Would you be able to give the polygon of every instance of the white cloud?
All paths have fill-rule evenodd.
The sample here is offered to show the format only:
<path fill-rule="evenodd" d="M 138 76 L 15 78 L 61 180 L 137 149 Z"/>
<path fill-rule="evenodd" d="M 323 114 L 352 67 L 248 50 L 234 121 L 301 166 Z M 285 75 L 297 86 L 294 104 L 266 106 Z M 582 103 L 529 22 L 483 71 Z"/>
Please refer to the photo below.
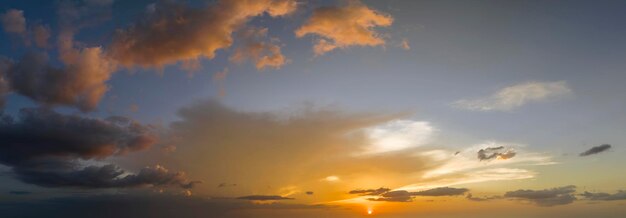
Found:
<path fill-rule="evenodd" d="M 423 121 L 403 120 L 395 120 L 384 124 L 366 129 L 365 132 L 370 141 L 370 146 L 366 149 L 365 154 L 370 154 L 401 150 L 413 147 L 416 147 L 430 143 L 432 137 L 437 130 L 428 122 Z"/>
<path fill-rule="evenodd" d="M 488 97 L 473 99 L 464 99 L 454 102 L 453 105 L 459 108 L 476 111 L 509 111 L 520 107 L 528 103 L 535 102 L 551 98 L 561 97 L 572 93 L 572 90 L 570 89 L 565 81 L 559 81 L 557 82 L 531 82 L 514 85 L 502 89 Z"/>

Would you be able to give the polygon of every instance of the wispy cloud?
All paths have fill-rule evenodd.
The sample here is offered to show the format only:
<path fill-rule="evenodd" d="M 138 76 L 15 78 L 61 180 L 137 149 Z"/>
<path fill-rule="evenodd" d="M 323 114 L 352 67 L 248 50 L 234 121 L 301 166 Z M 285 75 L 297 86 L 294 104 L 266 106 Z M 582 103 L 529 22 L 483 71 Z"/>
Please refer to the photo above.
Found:
<path fill-rule="evenodd" d="M 572 93 L 572 90 L 570 89 L 565 81 L 559 81 L 557 82 L 532 82 L 519 84 L 507 87 L 500 90 L 490 96 L 473 99 L 465 99 L 459 100 L 453 103 L 453 106 L 463 109 L 475 111 L 508 111 L 513 110 L 529 103 L 536 102 L 552 98 L 561 97 Z"/>

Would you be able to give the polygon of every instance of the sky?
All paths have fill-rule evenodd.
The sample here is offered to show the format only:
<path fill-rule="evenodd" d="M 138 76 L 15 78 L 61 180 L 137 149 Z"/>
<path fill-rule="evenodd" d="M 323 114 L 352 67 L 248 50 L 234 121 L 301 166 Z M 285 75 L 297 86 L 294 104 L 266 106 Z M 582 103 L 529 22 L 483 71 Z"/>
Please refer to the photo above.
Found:
<path fill-rule="evenodd" d="M 450 217 L 521 217 L 625 217 L 626 211 L 625 133 L 626 125 L 626 60 L 626 1 L 593 1 L 472 1 L 264 0 L 139 0 L 135 1 L 89 0 L 24 1 L 0 1 L 0 217 Z"/>

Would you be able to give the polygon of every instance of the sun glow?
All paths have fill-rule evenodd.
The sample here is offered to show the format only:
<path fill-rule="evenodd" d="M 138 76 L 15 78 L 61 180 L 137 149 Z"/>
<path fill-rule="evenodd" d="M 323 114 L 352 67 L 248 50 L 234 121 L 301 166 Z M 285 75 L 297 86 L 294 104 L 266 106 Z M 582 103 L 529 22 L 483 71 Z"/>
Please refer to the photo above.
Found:
<path fill-rule="evenodd" d="M 373 210 L 369 209 L 367 212 L 368 215 L 371 215 L 373 212 Z"/>

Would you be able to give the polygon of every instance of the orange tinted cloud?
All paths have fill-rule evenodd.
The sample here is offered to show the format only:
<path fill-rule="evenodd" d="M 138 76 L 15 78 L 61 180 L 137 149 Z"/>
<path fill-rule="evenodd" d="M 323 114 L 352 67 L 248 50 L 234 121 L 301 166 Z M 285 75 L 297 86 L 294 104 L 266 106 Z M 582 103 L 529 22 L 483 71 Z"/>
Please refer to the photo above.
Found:
<path fill-rule="evenodd" d="M 371 9 L 357 1 L 350 1 L 346 6 L 340 7 L 323 7 L 316 9 L 306 23 L 295 31 L 296 37 L 302 37 L 309 34 L 316 35 L 321 37 L 314 46 L 314 54 L 320 55 L 338 48 L 345 48 L 351 46 L 377 46 L 386 44 L 384 39 L 372 28 L 382 26 L 390 26 L 393 21 L 393 17 L 381 13 Z"/>
<path fill-rule="evenodd" d="M 257 0 L 227 1 L 223 0 L 204 8 L 193 8 L 180 3 L 164 1 L 153 4 L 149 6 L 144 18 L 127 28 L 119 30 L 115 33 L 110 49 L 111 56 L 124 66 L 160 67 L 180 61 L 194 60 L 204 57 L 210 59 L 214 58 L 217 50 L 230 47 L 233 42 L 232 34 L 243 26 L 252 18 L 266 13 L 273 17 L 282 16 L 294 11 L 298 5 L 292 0 Z M 267 60 L 265 65 L 270 66 L 276 61 Z"/>
<path fill-rule="evenodd" d="M 247 60 L 253 61 L 258 71 L 269 67 L 278 69 L 286 63 L 288 62 L 287 58 L 282 54 L 280 45 L 278 45 L 278 39 L 267 39 L 267 28 L 260 28 L 250 27 L 240 32 L 242 33 L 239 34 L 244 44 L 240 46 L 234 51 L 234 53 L 230 58 L 231 61 L 237 63 L 241 63 Z"/>

